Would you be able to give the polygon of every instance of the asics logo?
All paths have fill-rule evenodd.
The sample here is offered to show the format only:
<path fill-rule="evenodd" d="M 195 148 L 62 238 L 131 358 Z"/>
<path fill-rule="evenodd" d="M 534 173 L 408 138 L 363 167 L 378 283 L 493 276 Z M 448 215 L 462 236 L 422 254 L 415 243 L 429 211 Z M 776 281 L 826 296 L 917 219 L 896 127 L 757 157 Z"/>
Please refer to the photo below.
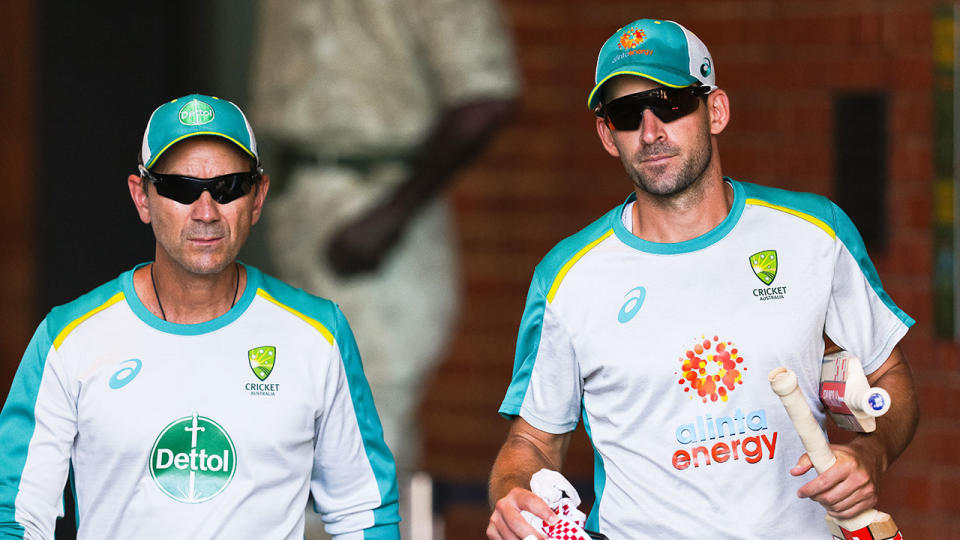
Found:
<path fill-rule="evenodd" d="M 135 358 L 121 362 L 122 367 L 118 370 L 110 377 L 109 382 L 110 388 L 115 389 L 121 388 L 133 380 L 141 370 L 142 364 L 141 360 Z"/>
<path fill-rule="evenodd" d="M 645 287 L 639 286 L 630 290 L 625 296 L 629 298 L 622 306 L 618 315 L 618 321 L 621 323 L 629 322 L 637 313 L 640 309 L 644 301 L 646 294 Z"/>

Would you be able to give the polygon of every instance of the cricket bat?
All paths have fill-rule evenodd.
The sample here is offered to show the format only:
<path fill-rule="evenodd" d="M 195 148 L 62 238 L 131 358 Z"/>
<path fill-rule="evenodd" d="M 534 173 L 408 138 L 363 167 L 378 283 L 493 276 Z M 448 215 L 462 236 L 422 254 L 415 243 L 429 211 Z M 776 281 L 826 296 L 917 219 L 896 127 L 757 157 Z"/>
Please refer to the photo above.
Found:
<path fill-rule="evenodd" d="M 821 474 L 834 464 L 836 459 L 819 425 L 815 419 L 799 387 L 795 373 L 781 366 L 768 374 L 771 387 L 780 398 L 817 472 Z M 852 518 L 840 519 L 827 516 L 827 523 L 833 537 L 842 540 L 902 540 L 902 535 L 891 517 L 887 514 L 874 509 L 870 509 Z"/>
<path fill-rule="evenodd" d="M 875 430 L 875 418 L 882 415 L 889 409 L 891 401 L 888 393 L 883 388 L 870 387 L 859 359 L 845 350 L 826 355 L 823 359 L 820 382 L 820 399 L 826 407 L 828 412 L 838 426 L 849 431 L 864 432 L 871 432 Z"/>

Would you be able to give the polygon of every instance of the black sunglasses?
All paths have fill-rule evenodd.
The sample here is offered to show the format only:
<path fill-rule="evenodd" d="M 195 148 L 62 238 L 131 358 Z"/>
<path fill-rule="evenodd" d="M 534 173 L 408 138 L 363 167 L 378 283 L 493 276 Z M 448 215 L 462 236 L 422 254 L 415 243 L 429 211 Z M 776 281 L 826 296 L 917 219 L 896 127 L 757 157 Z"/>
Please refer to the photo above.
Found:
<path fill-rule="evenodd" d="M 258 167 L 255 171 L 232 173 L 207 179 L 203 179 L 186 176 L 151 172 L 140 164 L 139 169 L 142 177 L 148 178 L 153 184 L 158 194 L 182 204 L 188 205 L 198 200 L 204 191 L 208 191 L 214 201 L 221 204 L 229 203 L 249 193 L 262 176 L 262 169 Z"/>
<path fill-rule="evenodd" d="M 644 110 L 650 109 L 657 118 L 666 123 L 672 122 L 697 110 L 700 98 L 707 95 L 712 89 L 708 86 L 695 86 L 680 88 L 660 87 L 650 90 L 627 95 L 611 101 L 598 108 L 596 113 L 599 117 L 604 118 L 611 129 L 627 131 L 637 130 L 640 126 Z"/>

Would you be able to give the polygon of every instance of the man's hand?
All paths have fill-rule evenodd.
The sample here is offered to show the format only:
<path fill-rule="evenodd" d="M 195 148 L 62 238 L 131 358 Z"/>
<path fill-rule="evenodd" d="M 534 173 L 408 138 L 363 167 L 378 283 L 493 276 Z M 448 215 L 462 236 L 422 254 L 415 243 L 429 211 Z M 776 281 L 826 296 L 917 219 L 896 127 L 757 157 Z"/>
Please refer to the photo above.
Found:
<path fill-rule="evenodd" d="M 843 519 L 849 519 L 875 506 L 878 501 L 878 482 L 883 468 L 882 459 L 855 441 L 849 445 L 830 445 L 837 460 L 830 468 L 800 488 L 797 493 L 799 497 L 809 498 L 823 505 L 831 516 Z M 808 456 L 805 452 L 790 473 L 795 476 L 803 475 L 813 467 Z"/>
<path fill-rule="evenodd" d="M 327 252 L 320 255 L 328 258 L 330 264 L 338 275 L 347 276 L 376 271 L 401 237 L 405 224 L 399 213 L 389 209 L 375 208 L 373 210 L 347 223 L 337 231 L 328 247 Z"/>
<path fill-rule="evenodd" d="M 558 517 L 542 499 L 529 490 L 518 488 L 514 488 L 496 503 L 487 528 L 487 537 L 491 540 L 524 540 L 533 537 L 542 540 L 546 538 L 528 523 L 521 514 L 521 510 L 525 510 L 536 515 L 549 525 L 553 525 L 558 521 Z"/>
<path fill-rule="evenodd" d="M 883 387 L 891 396 L 892 407 L 886 414 L 876 419 L 877 431 L 857 435 L 848 445 L 830 445 L 837 460 L 829 469 L 799 489 L 798 496 L 809 498 L 823 505 L 831 516 L 847 519 L 875 506 L 878 501 L 878 488 L 881 475 L 904 450 L 912 438 L 917 426 L 919 413 L 912 372 L 898 344 L 888 358 L 878 369 L 867 376 L 869 385 Z M 796 477 L 810 470 L 812 466 L 808 456 L 804 453 L 790 472 Z"/>
<path fill-rule="evenodd" d="M 528 523 L 520 513 L 523 509 L 537 516 L 549 525 L 555 524 L 560 519 L 541 498 L 528 489 L 532 475 L 543 468 L 558 471 L 562 469 L 563 460 L 573 432 L 555 434 L 542 431 L 532 426 L 519 416 L 512 421 L 507 438 L 494 463 L 490 481 L 490 503 L 493 509 L 487 529 L 487 537 L 492 540 L 543 540 L 544 536 Z"/>

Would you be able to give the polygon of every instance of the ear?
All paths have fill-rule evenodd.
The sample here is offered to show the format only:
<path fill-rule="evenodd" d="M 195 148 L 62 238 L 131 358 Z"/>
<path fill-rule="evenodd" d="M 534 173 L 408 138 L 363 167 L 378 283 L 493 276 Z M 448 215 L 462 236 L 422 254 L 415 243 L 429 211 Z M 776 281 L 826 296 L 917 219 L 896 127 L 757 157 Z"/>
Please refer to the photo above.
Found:
<path fill-rule="evenodd" d="M 707 105 L 709 116 L 710 130 L 712 135 L 717 135 L 724 130 L 730 119 L 730 109 L 728 95 L 721 89 L 716 89 L 708 95 Z"/>
<path fill-rule="evenodd" d="M 252 219 L 251 224 L 256 224 L 259 220 L 261 216 L 264 202 L 268 192 L 270 184 L 270 176 L 264 173 L 257 185 L 252 212 Z"/>
<path fill-rule="evenodd" d="M 148 202 L 148 197 L 146 191 L 147 187 L 143 178 L 137 175 L 131 174 L 128 178 L 128 186 L 130 194 L 136 209 L 142 222 L 148 224 L 151 222 L 150 213 Z"/>
<path fill-rule="evenodd" d="M 597 117 L 596 120 L 596 126 L 598 135 L 605 150 L 613 157 L 620 157 L 620 152 L 614 141 L 613 133 L 605 118 Z"/>

